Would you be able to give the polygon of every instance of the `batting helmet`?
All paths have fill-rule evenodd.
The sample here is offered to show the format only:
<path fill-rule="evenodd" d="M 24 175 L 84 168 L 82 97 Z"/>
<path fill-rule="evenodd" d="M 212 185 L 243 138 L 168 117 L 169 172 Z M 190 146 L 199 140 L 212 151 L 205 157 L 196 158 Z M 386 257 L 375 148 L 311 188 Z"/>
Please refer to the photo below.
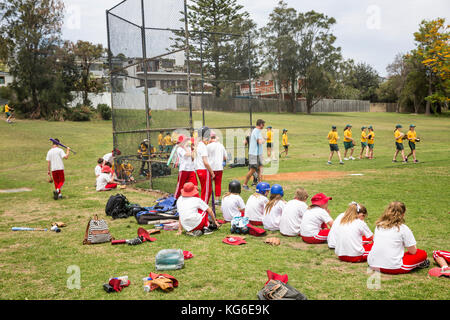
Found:
<path fill-rule="evenodd" d="M 268 191 L 270 191 L 270 184 L 265 182 L 261 182 L 257 184 L 256 188 L 256 192 L 261 194 L 263 195 Z"/>
<path fill-rule="evenodd" d="M 210 127 L 204 126 L 199 129 L 198 130 L 198 136 L 202 139 L 210 139 L 211 133 Z"/>
<path fill-rule="evenodd" d="M 229 186 L 228 188 L 230 193 L 236 193 L 240 194 L 241 192 L 241 186 L 240 182 L 236 180 L 232 180 L 229 184 Z"/>
<path fill-rule="evenodd" d="M 284 196 L 284 192 L 282 186 L 278 184 L 274 184 L 271 188 L 270 190 L 271 194 L 278 194 L 282 196 Z"/>

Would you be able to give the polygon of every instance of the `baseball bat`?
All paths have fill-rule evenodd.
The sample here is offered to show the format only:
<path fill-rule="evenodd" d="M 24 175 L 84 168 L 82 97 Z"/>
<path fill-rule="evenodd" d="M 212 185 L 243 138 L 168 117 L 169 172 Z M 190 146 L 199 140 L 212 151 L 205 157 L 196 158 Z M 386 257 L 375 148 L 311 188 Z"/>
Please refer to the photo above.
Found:
<path fill-rule="evenodd" d="M 62 147 L 67 149 L 68 147 L 55 140 L 51 138 L 49 140 L 58 145 Z M 70 150 L 73 154 L 77 154 L 76 153 L 74 150 L 70 149 Z"/>
<path fill-rule="evenodd" d="M 12 227 L 11 230 L 14 231 L 46 231 L 49 229 L 45 228 L 38 228 L 22 227 Z"/>
<path fill-rule="evenodd" d="M 175 152 L 178 146 L 174 146 L 174 148 L 173 148 L 169 158 L 167 162 L 167 166 L 170 166 L 170 162 L 171 163 L 173 158 L 175 154 Z"/>
<path fill-rule="evenodd" d="M 214 192 L 215 194 L 214 185 L 214 180 L 216 179 L 212 179 L 211 185 L 212 193 L 212 210 L 214 214 L 215 217 L 216 215 L 215 201 L 215 197 Z"/>

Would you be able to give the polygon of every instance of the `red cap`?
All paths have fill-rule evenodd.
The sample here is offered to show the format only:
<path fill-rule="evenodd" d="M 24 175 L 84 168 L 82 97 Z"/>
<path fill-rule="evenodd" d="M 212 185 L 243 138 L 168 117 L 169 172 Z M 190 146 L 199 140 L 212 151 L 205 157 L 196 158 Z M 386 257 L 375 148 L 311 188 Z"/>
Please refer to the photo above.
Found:
<path fill-rule="evenodd" d="M 178 138 L 177 143 L 181 143 L 185 141 L 186 139 L 187 141 L 187 137 L 183 135 L 180 135 Z"/>
<path fill-rule="evenodd" d="M 112 171 L 112 170 L 109 166 L 105 165 L 102 167 L 102 168 L 101 172 L 104 173 L 111 173 Z"/>
<path fill-rule="evenodd" d="M 323 193 L 319 193 L 315 195 L 311 198 L 311 203 L 314 205 L 318 205 L 320 206 L 325 204 L 330 200 L 332 200 L 332 197 L 328 197 L 324 194 Z"/>
<path fill-rule="evenodd" d="M 192 182 L 187 182 L 189 183 L 186 183 L 181 191 L 181 195 L 184 197 L 190 197 L 197 196 L 198 194 L 198 187 L 193 184 Z"/>
<path fill-rule="evenodd" d="M 232 245 L 237 245 L 246 244 L 246 241 L 240 237 L 227 237 L 222 240 L 223 244 L 224 243 Z"/>

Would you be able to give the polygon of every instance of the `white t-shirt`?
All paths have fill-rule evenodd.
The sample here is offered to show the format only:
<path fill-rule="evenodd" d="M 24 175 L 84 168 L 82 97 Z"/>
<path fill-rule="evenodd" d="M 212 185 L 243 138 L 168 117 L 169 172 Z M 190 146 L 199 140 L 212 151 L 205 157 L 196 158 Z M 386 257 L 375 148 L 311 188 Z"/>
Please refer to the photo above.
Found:
<path fill-rule="evenodd" d="M 207 145 L 208 155 L 208 160 L 210 164 L 213 171 L 222 171 L 223 169 L 223 164 L 224 158 L 226 159 L 227 154 L 225 149 L 223 145 L 216 141 Z"/>
<path fill-rule="evenodd" d="M 240 210 L 245 209 L 245 204 L 243 200 L 240 195 L 235 194 L 231 194 L 227 196 L 222 198 L 222 202 L 221 206 L 223 217 L 225 221 L 231 221 L 234 217 L 239 216 L 240 218 L 241 214 Z"/>
<path fill-rule="evenodd" d="M 200 141 L 197 146 L 196 153 L 195 162 L 195 170 L 205 170 L 206 168 L 203 161 L 203 157 L 208 157 L 208 153 L 206 145 L 205 146 L 204 142 Z"/>
<path fill-rule="evenodd" d="M 328 223 L 333 220 L 330 216 L 327 211 L 322 208 L 318 207 L 314 207 L 306 210 L 303 217 L 300 228 L 301 228 L 301 235 L 305 237 L 314 237 L 320 232 L 322 223 Z"/>
<path fill-rule="evenodd" d="M 263 220 L 265 206 L 269 200 L 268 200 L 266 196 L 262 195 L 257 196 L 253 195 L 251 195 L 248 199 L 245 208 L 245 216 L 248 217 L 250 221 L 255 221 L 262 222 L 262 218 Z"/>
<path fill-rule="evenodd" d="M 340 224 L 340 222 L 343 217 L 345 213 L 346 212 L 339 214 L 336 219 L 335 219 L 331 228 L 328 235 L 327 239 L 328 247 L 332 249 L 334 249 L 336 246 L 336 234 Z"/>
<path fill-rule="evenodd" d="M 111 181 L 111 177 L 112 178 L 110 173 L 102 173 L 97 177 L 96 182 L 96 189 L 97 191 L 101 191 L 105 189 L 106 185 Z"/>
<path fill-rule="evenodd" d="M 282 214 L 279 227 L 281 234 L 288 236 L 295 236 L 299 235 L 301 230 L 300 227 L 302 219 L 304 213 L 308 207 L 306 203 L 296 199 L 288 201 L 285 207 Z"/>
<path fill-rule="evenodd" d="M 50 165 L 51 171 L 62 170 L 64 170 L 63 158 L 67 155 L 66 154 L 62 149 L 55 147 L 56 148 L 51 148 L 48 152 L 46 158 L 47 161 L 50 161 Z"/>
<path fill-rule="evenodd" d="M 186 197 L 180 196 L 177 201 L 177 210 L 179 214 L 179 220 L 183 228 L 187 231 L 191 231 L 197 227 L 201 222 L 204 216 L 208 212 L 204 212 L 208 209 L 208 205 L 204 201 L 197 197 Z M 199 208 L 204 214 L 198 212 Z"/>
<path fill-rule="evenodd" d="M 95 172 L 96 177 L 98 177 L 102 172 L 101 173 L 102 167 L 103 166 L 97 165 L 94 170 Z"/>
<path fill-rule="evenodd" d="M 194 163 L 190 155 L 189 156 L 185 155 L 187 154 L 187 152 L 184 148 L 180 147 L 178 147 L 177 150 L 176 150 L 179 161 L 179 171 L 195 171 L 195 168 Z"/>
<path fill-rule="evenodd" d="M 114 164 L 112 163 L 113 157 L 112 153 L 108 153 L 104 155 L 103 158 L 104 162 L 108 162 L 112 164 L 110 165 Z"/>
<path fill-rule="evenodd" d="M 365 251 L 362 238 L 364 236 L 368 238 L 372 237 L 373 234 L 367 225 L 362 219 L 356 219 L 350 223 L 343 224 L 341 223 L 336 233 L 336 243 L 335 252 L 337 256 L 345 256 L 354 257 L 363 255 Z"/>
<path fill-rule="evenodd" d="M 271 231 L 275 231 L 279 230 L 280 226 L 280 222 L 283 211 L 286 205 L 285 201 L 281 200 L 279 200 L 272 208 L 272 209 L 263 216 L 263 225 L 264 229 Z"/>
<path fill-rule="evenodd" d="M 404 224 L 399 228 L 395 227 L 387 229 L 376 227 L 374 235 L 374 243 L 367 260 L 369 266 L 374 268 L 397 269 L 403 265 L 403 257 L 405 252 L 405 248 L 416 245 L 416 241 L 411 230 Z"/>

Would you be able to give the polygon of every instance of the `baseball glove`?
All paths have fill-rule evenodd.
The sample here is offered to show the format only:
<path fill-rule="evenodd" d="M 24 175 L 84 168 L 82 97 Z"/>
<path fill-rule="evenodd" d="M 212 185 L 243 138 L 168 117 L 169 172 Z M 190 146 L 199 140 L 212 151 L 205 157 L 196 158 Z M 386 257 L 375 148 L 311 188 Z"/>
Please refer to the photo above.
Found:
<path fill-rule="evenodd" d="M 420 138 L 416 138 L 415 140 L 416 142 L 420 142 Z"/>
<path fill-rule="evenodd" d="M 271 237 L 266 239 L 265 238 L 264 242 L 271 245 L 276 246 L 280 245 L 280 239 L 279 239 L 275 237 Z"/>

